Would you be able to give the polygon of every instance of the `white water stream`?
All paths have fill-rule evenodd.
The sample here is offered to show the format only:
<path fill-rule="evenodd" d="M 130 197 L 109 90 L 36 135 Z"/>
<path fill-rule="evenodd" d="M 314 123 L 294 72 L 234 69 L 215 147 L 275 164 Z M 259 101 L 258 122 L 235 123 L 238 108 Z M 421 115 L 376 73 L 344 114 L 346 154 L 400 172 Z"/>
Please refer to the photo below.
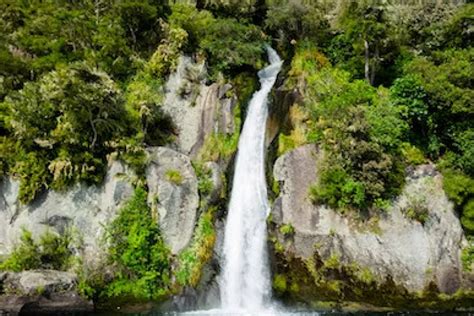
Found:
<path fill-rule="evenodd" d="M 269 209 L 265 176 L 265 132 L 268 113 L 268 96 L 275 82 L 283 62 L 272 48 L 267 48 L 270 65 L 258 72 L 261 85 L 260 91 L 255 92 L 249 104 L 246 118 L 239 142 L 230 203 L 225 230 L 223 270 L 220 287 L 221 295 L 221 307 L 223 311 L 253 313 L 264 310 L 269 306 L 271 293 L 271 284 L 268 264 L 266 219 Z"/>

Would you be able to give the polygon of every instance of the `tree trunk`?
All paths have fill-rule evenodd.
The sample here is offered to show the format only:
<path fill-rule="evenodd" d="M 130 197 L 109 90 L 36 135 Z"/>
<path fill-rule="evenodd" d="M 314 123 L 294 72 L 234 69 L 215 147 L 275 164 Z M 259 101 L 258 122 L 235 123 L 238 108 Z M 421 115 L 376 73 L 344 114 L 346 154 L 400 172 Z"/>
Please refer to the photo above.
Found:
<path fill-rule="evenodd" d="M 373 85 L 374 85 L 375 79 L 376 71 L 378 67 L 379 59 L 379 49 L 378 45 L 376 45 L 375 50 L 375 55 L 373 59 L 371 72 L 370 79 L 370 84 Z"/>
<path fill-rule="evenodd" d="M 364 40 L 365 56 L 365 78 L 368 83 L 371 83 L 370 76 L 370 71 L 369 58 L 370 60 L 369 51 L 369 44 L 367 40 Z"/>

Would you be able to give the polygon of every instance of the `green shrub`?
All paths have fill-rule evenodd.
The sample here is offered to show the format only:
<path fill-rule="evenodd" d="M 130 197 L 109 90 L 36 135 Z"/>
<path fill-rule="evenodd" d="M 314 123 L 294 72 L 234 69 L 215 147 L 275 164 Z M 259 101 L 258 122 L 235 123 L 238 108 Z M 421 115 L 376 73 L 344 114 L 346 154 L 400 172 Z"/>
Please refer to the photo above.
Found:
<path fill-rule="evenodd" d="M 33 240 L 31 232 L 23 230 L 20 243 L 13 251 L 6 261 L 2 262 L 0 266 L 0 270 L 9 270 L 17 272 L 25 270 L 30 270 L 39 268 L 41 265 L 39 245 Z"/>
<path fill-rule="evenodd" d="M 426 163 L 426 159 L 424 156 L 423 151 L 409 143 L 403 143 L 401 149 L 402 154 L 404 159 L 408 165 L 412 165 L 414 166 Z"/>
<path fill-rule="evenodd" d="M 104 294 L 108 297 L 131 297 L 137 300 L 148 300 L 161 298 L 169 293 L 170 277 L 170 252 L 161 237 L 157 223 L 152 217 L 151 210 L 147 203 L 147 192 L 141 187 L 135 189 L 134 195 L 120 211 L 119 215 L 110 225 L 107 231 L 107 239 L 110 245 L 109 250 L 109 259 L 115 268 L 115 276 L 112 282 L 106 286 Z"/>
<path fill-rule="evenodd" d="M 467 231 L 469 233 L 474 234 L 474 198 L 470 198 L 466 203 L 463 208 L 462 213 L 461 222 L 463 226 Z"/>
<path fill-rule="evenodd" d="M 178 282 L 182 286 L 190 285 L 194 287 L 198 285 L 204 264 L 211 259 L 215 241 L 216 241 L 216 232 L 214 226 L 215 207 L 210 207 L 207 211 L 202 214 L 197 225 L 191 245 L 179 255 L 179 265 L 175 275 Z"/>
<path fill-rule="evenodd" d="M 211 69 L 215 74 L 220 71 L 225 72 L 249 66 L 257 70 L 262 62 L 263 48 L 264 41 L 260 29 L 255 25 L 247 23 L 243 20 L 239 21 L 233 18 L 216 18 L 209 12 L 205 10 L 200 11 L 191 5 L 180 4 L 172 6 L 173 11 L 169 19 L 171 25 L 179 27 L 186 31 L 189 36 L 188 46 L 194 49 L 198 48 L 207 55 L 207 59 Z"/>
<path fill-rule="evenodd" d="M 200 161 L 218 161 L 221 159 L 229 159 L 237 150 L 238 142 L 239 138 L 239 134 L 237 133 L 230 135 L 223 134 L 217 133 L 219 134 L 211 134 L 205 141 L 200 151 L 199 156 Z"/>
<path fill-rule="evenodd" d="M 429 214 L 429 210 L 426 207 L 412 206 L 404 210 L 405 215 L 410 219 L 415 220 L 421 223 L 422 224 L 424 224 L 428 218 Z"/>
<path fill-rule="evenodd" d="M 282 225 L 279 229 L 280 233 L 281 233 L 286 236 L 290 236 L 294 234 L 295 233 L 295 229 L 290 223 Z"/>
<path fill-rule="evenodd" d="M 176 185 L 181 185 L 183 182 L 183 177 L 180 171 L 178 170 L 172 169 L 170 169 L 166 171 L 165 175 L 167 180 L 172 183 Z"/>
<path fill-rule="evenodd" d="M 450 200 L 454 202 L 456 208 L 460 214 L 461 222 L 463 226 L 469 234 L 474 234 L 474 179 L 459 171 L 449 169 L 445 169 L 443 172 L 443 187 Z"/>
<path fill-rule="evenodd" d="M 474 179 L 473 179 L 459 171 L 451 170 L 443 170 L 443 188 L 448 196 L 450 200 L 454 202 L 456 206 L 461 207 L 474 193 Z"/>
<path fill-rule="evenodd" d="M 72 264 L 73 253 L 71 248 L 72 244 L 72 237 L 71 233 L 67 231 L 62 235 L 58 235 L 49 231 L 40 237 L 39 243 L 33 240 L 31 232 L 24 229 L 23 230 L 19 245 L 17 245 L 9 257 L 5 261 L 0 264 L 0 270 L 8 270 L 17 272 L 25 270 L 42 269 L 67 270 Z"/>
<path fill-rule="evenodd" d="M 341 167 L 335 166 L 328 166 L 329 161 L 325 161 L 324 167 L 321 171 L 319 181 L 318 183 L 310 187 L 310 197 L 314 203 L 324 203 L 334 208 L 343 210 L 351 206 L 364 208 L 365 206 L 366 200 L 365 191 L 363 183 L 353 180 Z"/>
<path fill-rule="evenodd" d="M 201 197 L 201 198 L 206 196 L 212 192 L 213 187 L 212 172 L 209 168 L 205 167 L 203 163 L 201 162 L 196 162 L 196 161 L 192 163 L 192 164 L 194 168 L 196 175 L 198 179 L 198 190 Z"/>
<path fill-rule="evenodd" d="M 467 271 L 472 271 L 474 260 L 474 242 L 472 239 L 468 239 L 468 246 L 463 249 L 462 251 L 461 258 L 463 266 L 463 268 Z"/>
<path fill-rule="evenodd" d="M 284 293 L 287 289 L 287 283 L 286 276 L 282 274 L 276 274 L 273 279 L 273 289 L 279 293 Z"/>

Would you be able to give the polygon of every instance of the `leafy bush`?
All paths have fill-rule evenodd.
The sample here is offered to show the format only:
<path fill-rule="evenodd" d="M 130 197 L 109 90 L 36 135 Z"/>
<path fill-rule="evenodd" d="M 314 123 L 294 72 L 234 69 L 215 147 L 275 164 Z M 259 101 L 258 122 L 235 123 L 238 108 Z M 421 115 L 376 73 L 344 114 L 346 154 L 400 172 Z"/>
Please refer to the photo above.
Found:
<path fill-rule="evenodd" d="M 409 143 L 403 143 L 401 149 L 402 154 L 404 159 L 408 165 L 418 165 L 422 164 L 426 162 L 426 158 L 424 156 L 423 151 Z"/>
<path fill-rule="evenodd" d="M 192 164 L 194 168 L 198 182 L 198 191 L 201 197 L 201 200 L 206 196 L 211 193 L 213 188 L 212 171 L 208 168 L 201 162 L 196 162 L 196 161 L 192 163 Z"/>
<path fill-rule="evenodd" d="M 211 206 L 207 211 L 202 214 L 197 225 L 191 245 L 179 255 L 179 266 L 176 272 L 176 277 L 179 284 L 183 286 L 189 285 L 195 287 L 199 282 L 204 264 L 210 260 L 212 256 L 213 247 L 216 240 L 216 234 L 214 226 L 214 219 L 216 208 Z"/>
<path fill-rule="evenodd" d="M 244 67 L 252 67 L 257 70 L 261 62 L 261 58 L 263 53 L 263 42 L 262 34 L 257 26 L 243 21 L 239 21 L 233 18 L 216 18 L 209 12 L 205 10 L 198 11 L 195 7 L 189 5 L 179 4 L 173 7 L 173 12 L 169 18 L 170 24 L 181 28 L 189 34 L 189 39 L 188 46 L 195 48 L 197 47 L 207 55 L 210 68 L 215 74 L 219 71 L 226 72 Z"/>
<path fill-rule="evenodd" d="M 178 170 L 172 169 L 168 169 L 165 174 L 167 180 L 176 185 L 181 185 L 183 181 L 183 177 L 180 171 Z"/>
<path fill-rule="evenodd" d="M 273 279 L 273 289 L 274 289 L 279 293 L 284 293 L 287 289 L 287 283 L 286 276 L 283 274 L 276 274 Z"/>
<path fill-rule="evenodd" d="M 20 241 L 6 261 L 0 263 L 0 270 L 14 271 L 17 272 L 25 270 L 42 269 L 67 270 L 72 264 L 73 253 L 72 248 L 72 234 L 67 230 L 62 236 L 48 231 L 40 237 L 39 242 L 35 242 L 30 232 L 24 229 Z"/>
<path fill-rule="evenodd" d="M 425 197 L 415 196 L 409 196 L 408 199 L 408 204 L 405 209 L 402 210 L 406 217 L 410 219 L 415 220 L 423 224 L 428 220 L 429 214 L 429 210 L 426 206 L 426 204 Z"/>
<path fill-rule="evenodd" d="M 443 187 L 450 200 L 452 200 L 461 216 L 461 222 L 468 233 L 474 233 L 474 179 L 466 175 L 459 171 L 449 170 L 443 170 Z"/>
<path fill-rule="evenodd" d="M 290 223 L 282 225 L 279 229 L 280 233 L 281 233 L 286 236 L 289 236 L 294 234 L 295 233 L 295 229 L 294 228 Z"/>
<path fill-rule="evenodd" d="M 472 269 L 474 261 L 474 242 L 471 238 L 468 241 L 468 246 L 463 249 L 462 251 L 461 258 L 463 266 L 463 268 L 467 271 L 472 271 Z"/>
<path fill-rule="evenodd" d="M 464 227 L 469 233 L 473 234 L 474 232 L 474 198 L 471 198 L 471 199 L 467 201 L 463 208 L 462 213 L 461 222 Z"/>
<path fill-rule="evenodd" d="M 399 159 L 402 141 L 407 125 L 401 120 L 399 110 L 390 103 L 387 91 L 381 88 L 376 90 L 365 82 L 360 80 L 351 82 L 349 74 L 336 68 L 321 65 L 313 58 L 313 71 L 296 72 L 306 83 L 304 90 L 304 104 L 311 114 L 310 130 L 311 140 L 322 144 L 326 154 L 323 160 L 318 183 L 311 190 L 312 200 L 338 208 L 368 208 L 385 199 L 389 199 L 399 192 L 404 180 L 403 162 Z M 311 66 L 311 60 L 305 63 Z M 291 81 L 298 82 L 297 78 Z M 321 67 L 318 71 L 315 67 Z M 315 54 L 309 56 L 319 56 Z"/>
<path fill-rule="evenodd" d="M 170 252 L 160 234 L 157 222 L 152 216 L 150 208 L 147 203 L 147 192 L 142 188 L 136 188 L 133 196 L 121 210 L 118 216 L 111 224 L 107 232 L 107 239 L 109 243 L 109 261 L 115 265 L 115 276 L 112 282 L 107 285 L 104 294 L 109 297 L 132 297 L 138 300 L 148 300 L 161 298 L 169 292 L 170 278 Z"/>
<path fill-rule="evenodd" d="M 465 158 L 459 159 L 459 167 L 466 172 L 472 172 L 469 155 L 472 142 L 472 132 L 468 131 L 472 123 L 473 110 L 470 101 L 473 97 L 469 79 L 474 75 L 471 65 L 474 57 L 474 49 L 464 49 L 462 50 L 451 50 L 433 53 L 432 58 L 422 57 L 417 57 L 405 66 L 405 77 L 401 78 L 393 88 L 395 102 L 409 105 L 409 112 L 407 113 L 412 120 L 412 132 L 417 134 L 426 142 L 424 146 L 431 157 L 437 158 L 448 150 L 461 156 L 467 154 Z M 413 93 L 413 98 L 409 97 Z"/>
<path fill-rule="evenodd" d="M 55 189 L 62 189 L 76 181 L 85 181 L 91 183 L 96 183 L 101 180 L 104 172 L 105 156 L 110 150 L 106 144 L 125 130 L 126 119 L 120 91 L 107 74 L 82 64 L 76 64 L 50 72 L 37 83 L 27 83 L 21 91 L 6 98 L 7 113 L 6 124 L 12 135 L 17 140 L 16 153 L 11 153 L 15 162 L 11 167 L 13 172 L 21 179 L 20 197 L 22 202 L 29 202 L 34 198 L 39 190 L 47 185 Z"/>

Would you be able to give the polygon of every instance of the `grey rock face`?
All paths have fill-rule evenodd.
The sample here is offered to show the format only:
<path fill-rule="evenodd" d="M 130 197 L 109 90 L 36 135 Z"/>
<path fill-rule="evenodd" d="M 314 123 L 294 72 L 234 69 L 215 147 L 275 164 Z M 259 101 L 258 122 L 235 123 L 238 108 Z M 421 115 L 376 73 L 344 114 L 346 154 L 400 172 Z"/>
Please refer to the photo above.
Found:
<path fill-rule="evenodd" d="M 166 242 L 170 246 L 173 253 L 176 254 L 180 251 L 188 244 L 191 239 L 196 222 L 199 202 L 197 183 L 197 179 L 189 157 L 179 153 L 171 149 L 163 147 L 157 147 L 149 150 L 150 159 L 150 163 L 147 169 L 146 174 L 149 191 L 149 203 L 156 207 L 159 215 L 159 223 Z M 181 178 L 179 183 L 168 178 L 170 172 L 178 173 Z"/>
<path fill-rule="evenodd" d="M 234 132 L 234 124 L 233 111 L 235 104 L 235 97 L 227 98 L 225 93 L 232 87 L 228 84 L 224 85 L 214 84 L 208 86 L 203 82 L 206 75 L 206 70 L 204 64 L 195 64 L 190 57 L 181 56 L 179 62 L 176 72 L 172 74 L 167 82 L 166 87 L 165 101 L 162 108 L 165 113 L 170 116 L 178 131 L 178 137 L 175 144 L 175 149 L 193 158 L 197 155 L 205 140 L 209 135 L 215 132 L 227 134 Z"/>
<path fill-rule="evenodd" d="M 74 273 L 51 270 L 32 270 L 18 273 L 9 272 L 0 274 L 0 283 L 2 290 L 0 297 L 0 312 L 10 313 L 14 314 L 22 312 L 36 312 L 34 313 L 57 311 L 66 312 L 93 311 L 93 305 L 91 301 L 86 300 L 78 295 L 77 290 L 77 277 Z"/>
<path fill-rule="evenodd" d="M 24 228 L 32 232 L 33 237 L 37 238 L 49 230 L 63 233 L 66 228 L 70 226 L 80 234 L 83 239 L 83 258 L 86 263 L 94 263 L 102 257 L 104 252 L 101 242 L 105 225 L 115 218 L 120 207 L 132 194 L 133 188 L 122 176 L 131 173 L 122 163 L 115 161 L 110 166 L 104 182 L 101 186 L 86 186 L 82 184 L 77 184 L 66 192 L 49 191 L 29 205 L 20 205 L 17 199 L 18 195 L 19 183 L 9 178 L 4 178 L 0 184 L 0 237 L 0 256 L 4 256 L 10 253 L 19 239 Z"/>
<path fill-rule="evenodd" d="M 432 166 L 426 165 L 411 171 L 405 187 L 401 195 L 373 227 L 363 227 L 323 205 L 315 205 L 309 200 L 308 193 L 309 187 L 317 181 L 319 152 L 313 145 L 306 145 L 285 154 L 276 161 L 274 169 L 274 177 L 281 183 L 281 192 L 272 209 L 273 219 L 277 224 L 291 224 L 295 230 L 292 245 L 286 245 L 288 250 L 303 258 L 309 258 L 317 247 L 323 258 L 327 258 L 332 254 L 338 255 L 342 263 L 348 264 L 356 262 L 363 267 L 368 267 L 377 276 L 383 279 L 389 276 L 398 284 L 403 286 L 410 291 L 421 291 L 430 281 L 434 281 L 442 292 L 452 293 L 460 287 L 462 275 L 460 261 L 460 252 L 464 237 L 460 223 L 442 188 L 442 177 Z M 404 212 L 413 205 L 429 209 L 428 218 L 424 224 L 407 218 Z"/>

